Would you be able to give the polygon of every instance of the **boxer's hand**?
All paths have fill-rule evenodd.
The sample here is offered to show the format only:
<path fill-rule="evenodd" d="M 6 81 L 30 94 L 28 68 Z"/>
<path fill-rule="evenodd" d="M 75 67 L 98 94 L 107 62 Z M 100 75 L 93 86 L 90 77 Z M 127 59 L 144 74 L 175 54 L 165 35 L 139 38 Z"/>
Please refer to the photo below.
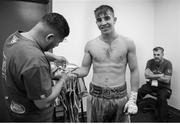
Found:
<path fill-rule="evenodd" d="M 125 105 L 124 108 L 124 112 L 126 112 L 128 114 L 136 114 L 138 112 L 138 108 L 136 104 L 137 96 L 137 92 L 132 91 L 130 95 L 130 97 L 128 101 Z"/>
<path fill-rule="evenodd" d="M 66 76 L 73 78 L 77 78 L 79 76 L 77 74 L 70 72 L 66 74 L 68 75 Z"/>
<path fill-rule="evenodd" d="M 138 112 L 138 108 L 136 104 L 136 103 L 129 101 L 125 104 L 124 111 L 125 112 L 128 114 L 136 114 Z"/>

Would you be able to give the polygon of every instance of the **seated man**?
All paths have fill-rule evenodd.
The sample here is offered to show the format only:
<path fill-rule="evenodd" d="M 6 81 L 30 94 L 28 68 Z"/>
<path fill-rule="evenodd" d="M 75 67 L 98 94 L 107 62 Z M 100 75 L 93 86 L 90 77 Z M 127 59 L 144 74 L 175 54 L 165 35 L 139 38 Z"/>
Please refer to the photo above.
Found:
<path fill-rule="evenodd" d="M 167 100 L 169 96 L 170 98 L 171 91 L 170 87 L 172 72 L 172 65 L 170 61 L 163 58 L 164 54 L 164 49 L 161 47 L 155 47 L 153 50 L 154 59 L 150 59 L 147 63 L 145 71 L 145 78 L 149 80 L 148 82 L 141 87 L 138 91 L 138 101 L 142 101 L 140 100 L 147 94 L 154 92 L 157 94 L 157 101 L 159 120 L 161 122 L 165 121 L 166 122 L 168 118 L 168 111 Z"/>

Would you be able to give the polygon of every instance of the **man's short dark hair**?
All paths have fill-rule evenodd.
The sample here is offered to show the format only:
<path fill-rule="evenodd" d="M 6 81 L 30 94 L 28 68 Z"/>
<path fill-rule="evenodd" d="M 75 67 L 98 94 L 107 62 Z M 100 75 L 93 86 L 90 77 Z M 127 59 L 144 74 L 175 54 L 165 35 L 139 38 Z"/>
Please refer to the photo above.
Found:
<path fill-rule="evenodd" d="M 51 28 L 57 31 L 59 35 L 63 37 L 63 38 L 68 36 L 70 32 L 70 29 L 68 24 L 66 20 L 61 14 L 55 13 L 50 13 L 46 14 L 45 16 L 43 16 L 41 21 L 44 23 L 48 24 Z"/>
<path fill-rule="evenodd" d="M 154 51 L 162 50 L 161 51 L 163 54 L 164 50 L 163 48 L 158 46 L 158 47 L 153 48 L 153 52 Z"/>
<path fill-rule="evenodd" d="M 98 7 L 94 10 L 94 13 L 97 17 L 98 16 L 102 14 L 106 15 L 108 11 L 112 12 L 114 16 L 114 11 L 112 7 L 108 5 L 102 5 Z"/>

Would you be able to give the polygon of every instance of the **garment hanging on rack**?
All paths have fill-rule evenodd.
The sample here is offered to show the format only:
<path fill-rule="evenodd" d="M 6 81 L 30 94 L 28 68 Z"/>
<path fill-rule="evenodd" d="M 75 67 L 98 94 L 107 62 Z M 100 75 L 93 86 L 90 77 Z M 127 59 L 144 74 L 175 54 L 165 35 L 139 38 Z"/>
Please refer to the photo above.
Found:
<path fill-rule="evenodd" d="M 79 122 L 79 115 L 80 103 L 83 97 L 87 96 L 87 87 L 86 89 L 84 78 L 69 77 L 63 85 L 62 89 L 59 96 L 58 97 L 55 101 L 55 105 L 56 107 L 62 105 L 64 109 L 64 121 L 67 122 Z M 76 65 L 72 64 L 70 65 L 68 67 L 68 64 L 65 68 L 59 67 L 57 68 L 55 73 L 60 73 L 65 72 L 63 73 L 68 73 L 78 68 Z M 56 81 L 53 82 L 56 83 Z"/>

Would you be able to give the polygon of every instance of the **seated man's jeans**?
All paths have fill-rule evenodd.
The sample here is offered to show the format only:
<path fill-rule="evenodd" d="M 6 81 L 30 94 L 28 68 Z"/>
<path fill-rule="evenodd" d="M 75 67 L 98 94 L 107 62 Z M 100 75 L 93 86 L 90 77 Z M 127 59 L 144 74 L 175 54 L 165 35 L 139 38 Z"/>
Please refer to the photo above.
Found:
<path fill-rule="evenodd" d="M 136 102 L 140 102 L 146 94 L 149 94 L 153 92 L 157 93 L 157 105 L 158 113 L 159 117 L 158 118 L 160 122 L 167 122 L 168 120 L 168 108 L 167 99 L 168 99 L 170 94 L 169 89 L 162 87 L 155 87 L 150 85 L 152 84 L 148 83 L 143 85 L 142 86 L 138 91 L 138 101 Z"/>

